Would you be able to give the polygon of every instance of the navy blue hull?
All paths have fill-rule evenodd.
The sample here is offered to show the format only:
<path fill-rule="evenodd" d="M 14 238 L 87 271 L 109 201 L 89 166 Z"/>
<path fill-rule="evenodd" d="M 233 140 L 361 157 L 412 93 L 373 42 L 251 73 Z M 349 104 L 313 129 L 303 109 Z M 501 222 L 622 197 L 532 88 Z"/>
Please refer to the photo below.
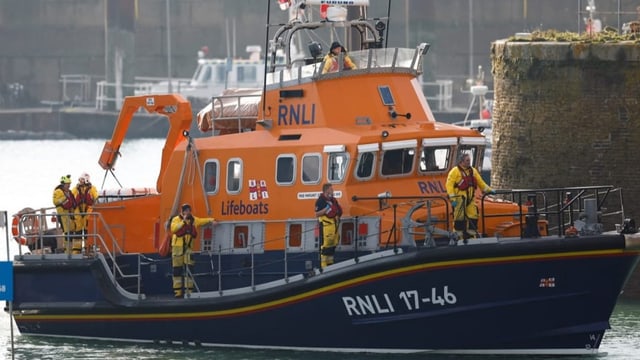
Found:
<path fill-rule="evenodd" d="M 624 239 L 620 236 L 599 236 L 594 238 L 519 241 L 474 246 L 430 249 L 395 255 L 348 266 L 269 288 L 240 294 L 187 299 L 149 298 L 140 301 L 121 298 L 101 274 L 104 270 L 99 260 L 84 260 L 55 272 L 41 269 L 29 260 L 16 264 L 16 321 L 22 333 L 146 341 L 174 341 L 218 345 L 302 348 L 323 350 L 364 351 L 517 351 L 554 349 L 587 352 L 598 348 L 619 294 L 628 275 L 638 262 L 638 252 L 624 252 Z M 49 284 L 60 284 L 44 298 L 37 289 L 24 290 L 28 282 L 39 283 L 43 276 Z"/>

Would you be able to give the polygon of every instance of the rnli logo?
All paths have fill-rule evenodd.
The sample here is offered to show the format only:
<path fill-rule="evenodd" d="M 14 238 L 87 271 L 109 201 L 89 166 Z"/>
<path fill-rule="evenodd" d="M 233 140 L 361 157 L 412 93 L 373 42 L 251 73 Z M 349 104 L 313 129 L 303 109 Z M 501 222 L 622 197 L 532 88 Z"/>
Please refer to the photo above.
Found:
<path fill-rule="evenodd" d="M 446 189 L 440 181 L 418 181 L 418 187 L 421 194 L 435 194 L 446 193 Z"/>
<path fill-rule="evenodd" d="M 315 124 L 315 116 L 316 104 L 297 104 L 285 105 L 283 104 L 278 106 L 278 125 L 282 126 L 301 125 L 311 125 Z"/>

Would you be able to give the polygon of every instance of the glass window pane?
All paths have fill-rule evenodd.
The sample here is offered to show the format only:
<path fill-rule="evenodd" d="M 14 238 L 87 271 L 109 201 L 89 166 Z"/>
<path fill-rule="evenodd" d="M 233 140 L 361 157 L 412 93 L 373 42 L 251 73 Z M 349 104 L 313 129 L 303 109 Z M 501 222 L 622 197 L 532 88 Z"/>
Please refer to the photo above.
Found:
<path fill-rule="evenodd" d="M 289 247 L 301 247 L 302 245 L 302 224 L 290 224 L 289 227 Z"/>
<path fill-rule="evenodd" d="M 398 149 L 388 150 L 384 152 L 383 156 L 383 160 L 381 172 L 382 175 L 393 175 L 406 174 L 411 172 L 413 167 L 413 162 L 415 155 L 415 149 Z"/>
<path fill-rule="evenodd" d="M 218 186 L 217 180 L 218 178 L 218 163 L 213 161 L 205 163 L 205 172 L 204 176 L 205 182 L 204 186 L 207 193 L 213 193 L 217 192 Z"/>
<path fill-rule="evenodd" d="M 229 160 L 227 168 L 227 192 L 239 192 L 241 183 L 242 175 L 242 171 L 241 164 L 239 160 Z"/>
<path fill-rule="evenodd" d="M 343 180 L 345 176 L 348 163 L 348 154 L 343 152 L 337 153 L 330 153 L 328 160 L 328 180 L 332 182 L 338 182 Z"/>
<path fill-rule="evenodd" d="M 441 171 L 448 169 L 449 160 L 449 156 L 451 149 L 448 145 L 447 147 L 424 147 L 422 152 L 420 162 L 420 171 L 424 172 Z"/>
<path fill-rule="evenodd" d="M 293 157 L 287 156 L 282 156 L 277 159 L 276 180 L 277 184 L 289 184 L 293 183 L 294 178 L 295 160 Z"/>
<path fill-rule="evenodd" d="M 302 161 L 302 175 L 301 173 L 303 183 L 318 183 L 320 180 L 321 168 L 320 170 L 321 163 L 321 159 L 320 155 L 304 155 Z"/>
<path fill-rule="evenodd" d="M 358 162 L 356 169 L 356 178 L 368 178 L 372 177 L 374 169 L 375 159 L 375 154 L 372 152 L 365 152 L 359 154 Z"/>

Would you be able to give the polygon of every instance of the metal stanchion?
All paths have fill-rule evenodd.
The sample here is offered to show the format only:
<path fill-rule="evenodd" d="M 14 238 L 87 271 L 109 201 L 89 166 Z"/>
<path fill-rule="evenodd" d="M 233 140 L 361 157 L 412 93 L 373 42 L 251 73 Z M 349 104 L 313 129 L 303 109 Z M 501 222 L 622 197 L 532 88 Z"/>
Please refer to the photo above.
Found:
<path fill-rule="evenodd" d="M 8 302 L 9 314 L 9 323 L 11 342 L 11 360 L 15 359 L 14 342 L 13 319 L 12 303 L 13 297 L 13 268 L 10 260 L 9 239 L 8 220 L 7 211 L 2 211 L 2 215 L 0 219 L 0 226 L 5 228 L 5 242 L 7 258 L 7 261 L 0 261 L 0 275 L 0 300 L 4 300 Z"/>

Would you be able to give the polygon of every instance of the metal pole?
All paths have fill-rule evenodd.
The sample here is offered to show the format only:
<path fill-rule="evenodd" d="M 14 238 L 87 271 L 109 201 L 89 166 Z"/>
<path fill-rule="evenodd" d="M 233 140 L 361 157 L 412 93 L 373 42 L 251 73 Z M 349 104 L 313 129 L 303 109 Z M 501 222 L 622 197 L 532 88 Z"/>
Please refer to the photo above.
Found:
<path fill-rule="evenodd" d="M 9 322 L 11 342 L 11 359 L 15 359 L 14 337 L 13 324 L 13 313 L 12 308 L 13 300 L 8 301 L 9 314 Z M 3 211 L 1 215 L 3 216 L 1 224 L 4 224 L 5 230 L 5 240 L 7 261 L 11 261 L 10 256 L 10 252 L 9 248 L 10 246 L 9 242 L 8 219 L 8 215 L 7 211 Z"/>
<path fill-rule="evenodd" d="M 578 21 L 577 23 L 578 27 L 578 34 L 581 34 L 581 0 L 578 0 L 578 9 L 577 13 Z"/>
<path fill-rule="evenodd" d="M 473 25 L 473 9 L 472 2 L 474 0 L 470 0 L 468 1 L 469 5 L 469 12 L 468 16 L 469 28 L 469 79 L 473 79 L 474 78 L 473 69 L 473 56 L 474 48 L 473 41 L 474 43 L 473 36 L 474 38 Z"/>
<path fill-rule="evenodd" d="M 170 9 L 170 0 L 166 0 L 166 16 L 167 38 L 167 63 L 168 69 L 167 67 L 168 73 L 168 93 L 172 93 L 172 77 L 171 72 L 172 74 L 171 53 L 171 32 Z"/>
<path fill-rule="evenodd" d="M 617 3 L 617 25 L 618 33 L 622 32 L 621 31 L 621 22 L 620 24 L 621 18 L 621 7 L 620 0 L 618 0 Z"/>
<path fill-rule="evenodd" d="M 405 0 L 405 26 L 405 47 L 409 49 L 409 37 L 410 33 L 409 28 L 409 0 Z"/>

